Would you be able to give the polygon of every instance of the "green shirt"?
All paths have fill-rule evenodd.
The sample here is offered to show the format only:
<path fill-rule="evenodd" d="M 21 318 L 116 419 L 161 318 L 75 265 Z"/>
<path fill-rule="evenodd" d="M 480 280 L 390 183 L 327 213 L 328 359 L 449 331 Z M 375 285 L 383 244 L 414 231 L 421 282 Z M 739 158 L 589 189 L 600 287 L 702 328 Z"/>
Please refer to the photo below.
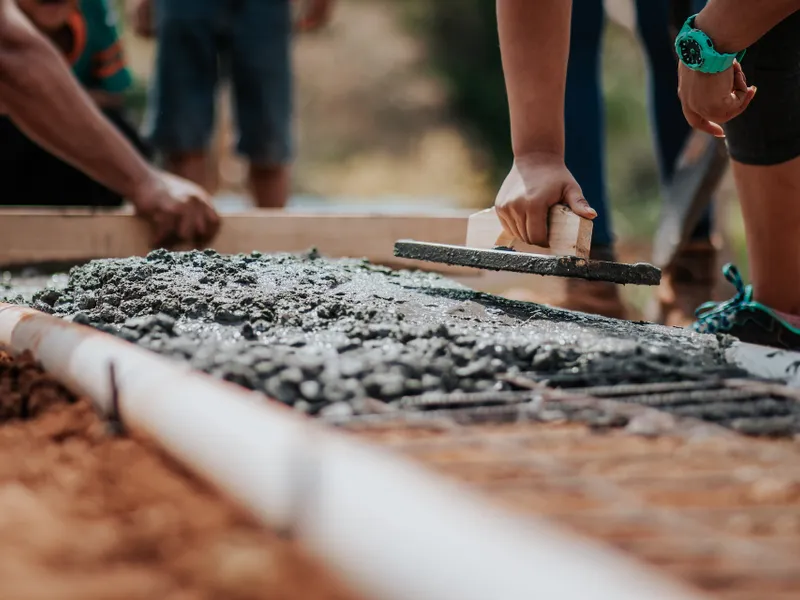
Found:
<path fill-rule="evenodd" d="M 101 90 L 111 93 L 121 93 L 127 90 L 133 82 L 131 73 L 127 66 L 118 30 L 115 11 L 110 7 L 107 0 L 80 0 L 79 7 L 72 15 L 67 23 L 69 42 L 67 46 L 66 54 L 76 78 L 88 89 Z"/>

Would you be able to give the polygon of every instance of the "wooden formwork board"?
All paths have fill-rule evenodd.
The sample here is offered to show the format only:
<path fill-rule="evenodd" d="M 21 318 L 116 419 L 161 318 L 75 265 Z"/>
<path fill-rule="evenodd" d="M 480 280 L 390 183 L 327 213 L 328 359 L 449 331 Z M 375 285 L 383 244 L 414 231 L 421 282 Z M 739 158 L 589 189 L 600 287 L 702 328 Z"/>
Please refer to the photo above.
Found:
<path fill-rule="evenodd" d="M 525 288 L 551 288 L 559 283 L 550 278 L 512 273 L 493 272 L 396 258 L 393 254 L 394 242 L 399 239 L 413 239 L 446 244 L 464 244 L 470 211 L 449 215 L 359 215 L 287 213 L 281 210 L 260 210 L 243 213 L 223 214 L 220 233 L 208 246 L 222 253 L 277 252 L 300 252 L 315 247 L 325 256 L 367 258 L 373 263 L 399 268 L 412 268 L 441 273 L 477 290 L 503 295 L 505 290 Z M 151 250 L 148 226 L 128 210 L 110 211 L 39 209 L 0 209 L 0 266 L 5 268 L 46 263 L 77 263 L 96 258 L 119 258 L 144 255 Z M 545 294 L 544 301 L 551 299 Z"/>
<path fill-rule="evenodd" d="M 464 244 L 469 213 L 453 216 L 416 216 L 295 214 L 277 210 L 261 210 L 254 212 L 223 214 L 221 231 L 208 246 L 222 253 L 277 252 L 298 252 L 315 247 L 326 256 L 364 258 L 383 265 L 432 269 L 421 262 L 395 258 L 393 254 L 394 241 L 407 238 L 454 244 Z M 146 224 L 128 211 L 96 212 L 84 210 L 49 210 L 7 209 L 0 211 L 0 265 L 11 266 L 40 263 L 81 261 L 96 258 L 116 258 L 145 255 L 151 249 L 149 231 Z M 443 265 L 435 268 L 437 272 L 479 275 L 479 271 Z"/>

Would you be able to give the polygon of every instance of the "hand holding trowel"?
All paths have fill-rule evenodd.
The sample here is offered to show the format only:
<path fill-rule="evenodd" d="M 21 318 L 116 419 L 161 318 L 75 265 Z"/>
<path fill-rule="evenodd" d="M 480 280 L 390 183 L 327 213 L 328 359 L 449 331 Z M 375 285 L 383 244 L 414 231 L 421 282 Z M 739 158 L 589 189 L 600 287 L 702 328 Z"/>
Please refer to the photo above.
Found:
<path fill-rule="evenodd" d="M 465 246 L 446 245 L 407 240 L 401 240 L 395 243 L 395 256 L 405 258 L 498 271 L 508 271 L 613 282 L 623 284 L 658 285 L 661 277 L 660 270 L 648 264 L 627 264 L 589 259 L 592 229 L 591 220 L 578 216 L 565 204 L 556 204 L 550 208 L 548 218 L 548 247 L 531 246 L 523 243 L 505 230 L 494 208 L 488 209 L 472 215 L 469 219 Z"/>

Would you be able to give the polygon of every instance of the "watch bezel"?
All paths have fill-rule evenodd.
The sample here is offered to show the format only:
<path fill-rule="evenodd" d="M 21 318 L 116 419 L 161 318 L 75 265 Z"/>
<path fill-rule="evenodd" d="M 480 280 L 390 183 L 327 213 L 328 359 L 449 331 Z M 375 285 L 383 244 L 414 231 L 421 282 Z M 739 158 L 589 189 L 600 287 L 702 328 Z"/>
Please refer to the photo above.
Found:
<path fill-rule="evenodd" d="M 690 68 L 700 68 L 705 64 L 706 60 L 703 51 L 703 40 L 698 40 L 696 35 L 691 34 L 702 33 L 697 30 L 693 30 L 678 38 L 679 58 L 683 64 Z M 696 60 L 691 60 L 695 57 L 687 56 L 688 50 L 686 47 L 690 45 L 696 46 Z M 708 38 L 708 41 L 713 49 L 713 44 Z"/>

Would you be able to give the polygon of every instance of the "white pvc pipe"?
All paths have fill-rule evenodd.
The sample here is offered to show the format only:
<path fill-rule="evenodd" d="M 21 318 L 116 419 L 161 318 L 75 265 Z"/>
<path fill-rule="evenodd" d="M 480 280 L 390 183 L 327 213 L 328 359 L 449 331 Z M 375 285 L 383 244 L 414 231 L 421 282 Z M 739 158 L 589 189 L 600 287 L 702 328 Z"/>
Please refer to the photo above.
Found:
<path fill-rule="evenodd" d="M 293 529 L 308 548 L 370 597 L 391 600 L 530 600 L 535 598 L 574 600 L 680 600 L 698 597 L 607 549 L 564 533 L 539 520 L 511 516 L 468 491 L 388 453 L 327 430 L 254 393 L 195 372 L 114 337 L 25 308 L 0 304 L 0 342 L 17 354 L 29 349 L 43 367 L 79 394 L 87 395 L 104 411 L 110 410 L 112 389 L 108 365 L 114 362 L 122 421 L 151 435 L 171 454 L 233 498 L 270 526 Z"/>
<path fill-rule="evenodd" d="M 759 377 L 783 380 L 789 387 L 800 388 L 800 353 L 762 346 L 739 342 L 735 342 L 726 352 L 726 356 L 729 360 Z"/>

